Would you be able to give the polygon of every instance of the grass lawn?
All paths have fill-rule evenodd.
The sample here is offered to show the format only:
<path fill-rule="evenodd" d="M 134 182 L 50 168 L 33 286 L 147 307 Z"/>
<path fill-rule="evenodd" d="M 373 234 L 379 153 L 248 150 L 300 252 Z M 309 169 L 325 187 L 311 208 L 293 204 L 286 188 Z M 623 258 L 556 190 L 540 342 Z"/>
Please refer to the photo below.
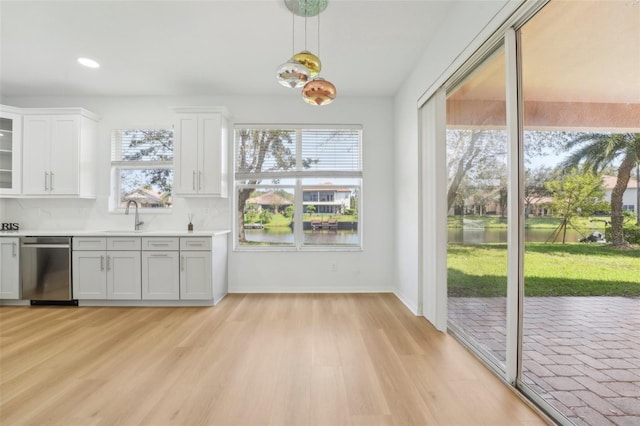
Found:
<path fill-rule="evenodd" d="M 293 219 L 285 217 L 284 215 L 279 213 L 280 214 L 276 214 L 272 215 L 270 222 L 265 224 L 264 225 L 265 228 L 273 228 L 284 227 L 289 228 L 289 227 L 292 220 Z"/>
<path fill-rule="evenodd" d="M 617 250 L 601 244 L 565 244 L 527 243 L 525 247 L 525 296 L 613 296 L 640 297 L 640 248 L 625 250 Z M 448 294 L 453 297 L 483 297 L 506 296 L 506 279 L 507 257 L 506 244 L 460 245 L 451 244 L 448 250 Z"/>

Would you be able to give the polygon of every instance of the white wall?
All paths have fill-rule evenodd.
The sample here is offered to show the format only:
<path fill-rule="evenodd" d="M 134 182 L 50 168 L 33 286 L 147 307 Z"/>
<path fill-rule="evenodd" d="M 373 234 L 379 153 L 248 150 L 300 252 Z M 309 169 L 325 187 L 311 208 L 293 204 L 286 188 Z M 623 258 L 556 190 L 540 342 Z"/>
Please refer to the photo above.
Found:
<path fill-rule="evenodd" d="M 391 98 L 339 98 L 331 105 L 320 108 L 305 105 L 295 93 L 277 98 L 233 97 L 88 97 L 4 97 L 2 103 L 18 107 L 83 107 L 102 116 L 98 129 L 97 200 L 0 199 L 0 217 L 3 222 L 20 222 L 22 229 L 81 229 L 92 230 L 133 228 L 133 217 L 108 213 L 110 145 L 110 130 L 118 128 L 144 126 L 170 126 L 172 106 L 227 106 L 236 123 L 362 124 L 363 128 L 363 169 L 364 175 L 362 225 L 364 250 L 357 252 L 258 252 L 229 252 L 229 287 L 231 292 L 332 291 L 392 291 L 394 266 L 393 173 L 393 104 Z M 145 230 L 186 229 L 188 211 L 195 214 L 194 225 L 196 229 L 231 228 L 231 199 L 188 199 L 175 197 L 171 214 L 142 214 Z"/>
<path fill-rule="evenodd" d="M 417 62 L 412 72 L 396 95 L 394 106 L 395 128 L 395 189 L 397 210 L 395 214 L 396 244 L 396 273 L 395 277 L 396 293 L 414 313 L 421 313 L 419 265 L 419 204 L 420 200 L 419 187 L 419 164 L 418 137 L 419 133 L 418 112 L 418 100 L 436 81 L 441 82 L 446 75 L 443 75 L 452 64 L 462 60 L 461 54 L 466 52 L 468 46 L 478 42 L 475 38 L 480 34 L 488 33 L 485 27 L 489 23 L 497 28 L 494 17 L 516 9 L 521 1 L 488 1 L 478 0 L 460 3 L 443 23 Z M 430 170 L 425 170 L 427 180 Z M 427 230 L 430 224 L 424 224 Z M 446 244 L 445 240 L 437 244 Z"/>

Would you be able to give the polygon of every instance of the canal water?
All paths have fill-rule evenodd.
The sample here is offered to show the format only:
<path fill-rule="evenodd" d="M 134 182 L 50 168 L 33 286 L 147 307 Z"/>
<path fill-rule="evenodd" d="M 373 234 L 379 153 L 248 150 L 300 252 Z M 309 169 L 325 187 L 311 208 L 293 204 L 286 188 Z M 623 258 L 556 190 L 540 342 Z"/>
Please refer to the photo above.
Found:
<path fill-rule="evenodd" d="M 462 244 L 507 243 L 507 229 L 499 228 L 469 229 L 470 228 L 448 228 L 448 239 L 449 243 Z M 555 229 L 525 229 L 524 234 L 525 238 L 525 242 L 550 242 Z M 573 229 L 567 229 L 566 238 L 566 242 L 577 242 L 583 237 L 580 233 Z M 562 241 L 562 234 L 555 240 L 559 242 Z"/>
<path fill-rule="evenodd" d="M 314 231 L 304 231 L 304 244 L 331 245 L 359 245 L 359 240 L 357 231 L 349 230 L 318 230 Z M 245 234 L 247 241 L 261 243 L 286 244 L 294 244 L 294 239 L 293 232 L 288 228 L 265 228 L 263 229 L 249 229 L 245 230 Z"/>

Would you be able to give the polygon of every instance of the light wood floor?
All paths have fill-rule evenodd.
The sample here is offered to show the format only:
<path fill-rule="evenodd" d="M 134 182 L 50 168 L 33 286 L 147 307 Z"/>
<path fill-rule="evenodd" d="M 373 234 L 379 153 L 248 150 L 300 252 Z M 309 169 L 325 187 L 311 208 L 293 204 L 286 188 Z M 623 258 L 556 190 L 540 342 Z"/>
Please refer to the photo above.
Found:
<path fill-rule="evenodd" d="M 413 316 L 392 294 L 357 294 L 301 295 L 230 295 L 213 308 L 116 308 L 0 307 L 0 425 L 113 425 L 375 425 L 536 425 L 545 423 L 450 336 L 435 331 L 425 319 Z"/>

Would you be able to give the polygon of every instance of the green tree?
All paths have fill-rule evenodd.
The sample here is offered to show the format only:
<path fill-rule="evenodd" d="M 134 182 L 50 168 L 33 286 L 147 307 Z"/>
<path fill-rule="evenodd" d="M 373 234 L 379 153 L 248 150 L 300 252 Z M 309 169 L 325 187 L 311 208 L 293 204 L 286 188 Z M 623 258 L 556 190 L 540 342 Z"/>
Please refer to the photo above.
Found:
<path fill-rule="evenodd" d="M 260 222 L 264 224 L 266 224 L 270 223 L 273 217 L 273 215 L 270 211 L 266 210 L 263 210 L 260 214 Z"/>
<path fill-rule="evenodd" d="M 285 209 L 284 216 L 288 218 L 292 218 L 294 214 L 294 207 L 291 205 L 290 205 Z"/>
<path fill-rule="evenodd" d="M 311 215 L 315 213 L 316 211 L 316 209 L 314 205 L 308 205 L 305 207 L 306 213 L 312 214 Z"/>
<path fill-rule="evenodd" d="M 122 152 L 122 159 L 128 161 L 173 161 L 173 134 L 171 130 L 161 129 L 131 129 L 122 132 L 123 141 L 129 140 L 127 146 Z M 173 174 L 171 169 L 146 169 L 141 172 L 146 177 L 145 182 L 154 187 L 167 196 L 171 195 Z"/>
<path fill-rule="evenodd" d="M 567 170 L 581 164 L 595 173 L 599 173 L 607 167 L 618 164 L 617 169 L 617 180 L 611 194 L 611 244 L 618 247 L 629 245 L 624 237 L 623 226 L 624 218 L 622 209 L 624 192 L 627 188 L 633 168 L 640 163 L 640 133 L 586 133 L 572 139 L 565 143 L 565 149 L 572 151 L 571 155 L 562 164 Z"/>
<path fill-rule="evenodd" d="M 567 226 L 573 226 L 571 222 L 573 218 L 580 216 L 589 216 L 595 211 L 602 208 L 602 198 L 604 194 L 602 187 L 602 177 L 589 171 L 580 172 L 578 169 L 574 168 L 557 180 L 551 180 L 546 183 L 547 190 L 551 193 L 552 197 L 551 208 L 555 214 L 562 218 L 562 222 L 557 231 L 563 233 L 562 240 L 563 245 L 566 241 L 566 234 Z"/>
<path fill-rule="evenodd" d="M 506 176 L 507 150 L 508 144 L 506 131 L 499 129 L 459 129 L 449 128 L 446 133 L 447 144 L 448 189 L 447 196 L 448 210 L 455 206 L 464 206 L 465 199 L 472 196 L 479 190 L 489 190 L 483 183 Z M 556 146 L 574 138 L 578 133 L 558 131 L 525 131 L 524 140 L 525 159 L 529 160 L 537 156 L 545 155 Z M 498 201 L 505 201 L 504 196 Z"/>
<path fill-rule="evenodd" d="M 525 174 L 524 178 L 525 182 L 524 192 L 525 214 L 525 218 L 528 218 L 531 212 L 532 205 L 538 201 L 543 197 L 549 196 L 550 194 L 545 185 L 546 182 L 553 179 L 553 172 L 551 168 L 542 166 L 540 167 L 531 169 L 527 168 L 525 170 Z"/>
<path fill-rule="evenodd" d="M 236 173 L 251 175 L 271 171 L 286 171 L 296 167 L 295 142 L 295 132 L 288 130 L 244 129 L 238 131 L 236 142 L 237 146 Z M 251 197 L 254 190 L 250 188 L 243 188 L 238 191 L 237 215 L 238 219 L 238 241 L 246 242 L 243 219 L 246 201 Z M 319 159 L 305 158 L 301 160 L 303 168 L 309 168 L 313 164 L 317 164 Z M 257 185 L 263 180 L 259 177 L 253 178 L 249 177 L 243 183 L 247 185 Z M 273 179 L 273 183 L 278 183 L 278 179 Z"/>

